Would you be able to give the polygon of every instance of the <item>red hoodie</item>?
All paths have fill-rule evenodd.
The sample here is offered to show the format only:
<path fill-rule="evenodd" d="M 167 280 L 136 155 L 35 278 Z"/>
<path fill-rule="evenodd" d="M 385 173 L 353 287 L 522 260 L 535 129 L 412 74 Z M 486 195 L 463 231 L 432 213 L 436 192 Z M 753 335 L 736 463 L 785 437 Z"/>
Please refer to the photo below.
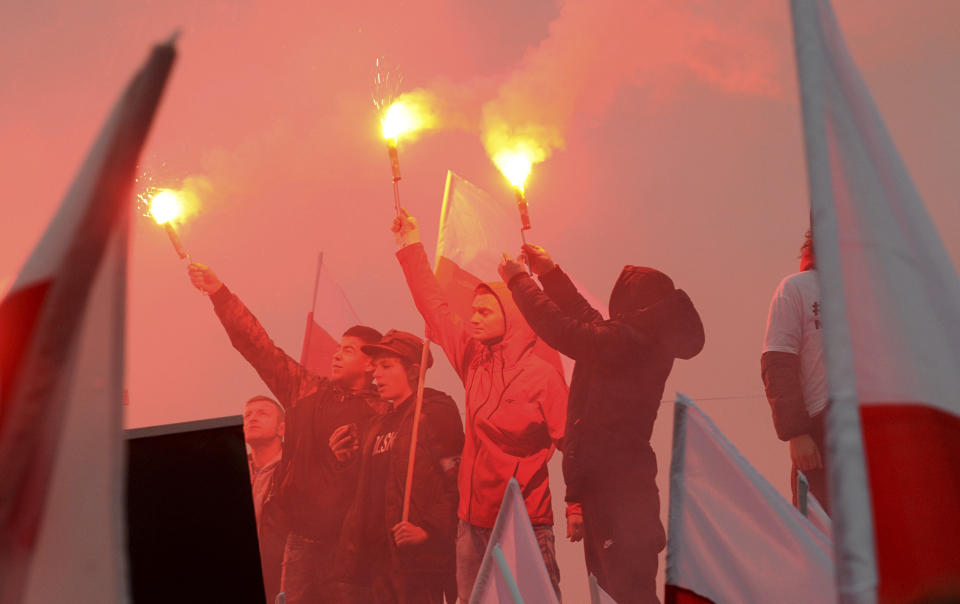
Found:
<path fill-rule="evenodd" d="M 519 482 L 532 524 L 553 525 L 553 518 L 547 463 L 563 437 L 566 418 L 567 389 L 560 372 L 532 351 L 538 339 L 523 318 L 504 283 L 493 283 L 477 286 L 497 297 L 505 315 L 505 334 L 499 343 L 487 345 L 471 337 L 470 328 L 450 307 L 429 264 L 423 246 L 418 243 L 402 248 L 397 254 L 416 305 L 429 327 L 432 340 L 440 344 L 465 386 L 466 396 L 465 444 L 458 478 L 459 500 L 458 517 L 471 525 L 487 528 L 494 526 L 508 481 L 513 476 Z"/>

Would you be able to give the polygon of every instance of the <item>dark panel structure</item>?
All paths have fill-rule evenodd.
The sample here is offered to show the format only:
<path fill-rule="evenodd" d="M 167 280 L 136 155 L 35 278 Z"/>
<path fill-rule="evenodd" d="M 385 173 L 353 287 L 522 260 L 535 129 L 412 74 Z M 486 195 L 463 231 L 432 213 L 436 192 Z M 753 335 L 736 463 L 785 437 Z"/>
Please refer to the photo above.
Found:
<path fill-rule="evenodd" d="M 261 604 L 265 601 L 261 574 L 255 521 L 241 416 L 127 430 L 128 465 L 127 472 L 127 524 L 132 598 L 136 604 L 222 602 Z"/>

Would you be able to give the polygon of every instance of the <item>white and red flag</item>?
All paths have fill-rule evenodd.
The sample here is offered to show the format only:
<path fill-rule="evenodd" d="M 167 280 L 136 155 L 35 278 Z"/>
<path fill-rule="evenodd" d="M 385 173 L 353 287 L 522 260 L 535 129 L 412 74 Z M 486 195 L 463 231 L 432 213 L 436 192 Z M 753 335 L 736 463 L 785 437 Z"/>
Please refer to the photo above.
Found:
<path fill-rule="evenodd" d="M 535 603 L 550 604 L 558 601 L 527 511 L 521 490 L 517 480 L 511 478 L 507 486 L 496 522 L 491 535 L 470 599 L 470 604 L 500 604 Z"/>
<path fill-rule="evenodd" d="M 9 604 L 64 602 L 107 603 L 126 601 L 122 429 L 127 240 L 137 163 L 175 57 L 173 42 L 156 47 L 117 103 L 55 217 L 0 306 L 0 596 L 0 603 Z"/>
<path fill-rule="evenodd" d="M 675 406 L 671 468 L 665 599 L 666 604 L 767 602 L 828 604 L 835 601 L 833 547 L 831 539 L 787 501 L 740 453 L 709 418 L 687 397 L 678 393 Z"/>
<path fill-rule="evenodd" d="M 451 306 L 468 323 L 475 288 L 479 283 L 501 281 L 497 271 L 502 252 L 516 254 L 521 244 L 519 215 L 515 202 L 493 196 L 448 170 L 440 219 L 436 258 L 436 275 Z M 536 352 L 558 369 L 562 368 L 568 381 L 572 376 L 573 361 L 550 348 L 538 338 Z M 593 298 L 589 292 L 578 287 L 581 293 L 593 307 L 606 316 L 606 307 Z"/>
<path fill-rule="evenodd" d="M 960 532 L 960 279 L 848 50 L 828 0 L 792 0 L 792 8 L 816 256 L 822 300 L 825 354 L 831 403 L 827 420 L 829 482 L 840 599 L 851 602 L 902 602 L 960 592 L 960 556 L 956 542 Z"/>
<path fill-rule="evenodd" d="M 360 323 L 358 316 L 341 287 L 330 274 L 324 262 L 324 256 L 322 251 L 319 256 L 313 299 L 313 308 L 308 315 L 300 362 L 311 373 L 321 376 L 329 376 L 333 357 L 336 351 L 343 333 L 349 328 Z"/>

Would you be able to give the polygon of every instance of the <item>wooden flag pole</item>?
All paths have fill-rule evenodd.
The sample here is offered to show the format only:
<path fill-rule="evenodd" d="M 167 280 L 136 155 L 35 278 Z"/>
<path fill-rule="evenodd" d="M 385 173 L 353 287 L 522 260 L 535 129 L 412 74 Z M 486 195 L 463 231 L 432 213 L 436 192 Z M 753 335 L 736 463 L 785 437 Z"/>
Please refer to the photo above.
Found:
<path fill-rule="evenodd" d="M 419 428 L 424 394 L 425 378 L 429 356 L 429 348 L 430 342 L 425 333 L 420 362 L 418 383 L 416 395 L 410 449 L 405 484 L 401 521 L 406 522 L 409 517 L 413 475 L 419 432 Z"/>

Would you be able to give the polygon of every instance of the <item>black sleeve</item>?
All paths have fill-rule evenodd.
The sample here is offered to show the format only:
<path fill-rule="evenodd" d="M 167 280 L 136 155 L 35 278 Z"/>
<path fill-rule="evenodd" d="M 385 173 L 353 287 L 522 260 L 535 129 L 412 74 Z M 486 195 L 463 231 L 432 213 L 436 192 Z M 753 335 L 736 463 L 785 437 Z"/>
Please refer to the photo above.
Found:
<path fill-rule="evenodd" d="M 768 401 L 771 407 L 775 429 L 779 439 L 786 441 L 797 436 L 810 433 L 812 424 L 804 403 L 800 378 L 800 355 L 783 352 L 767 351 L 761 355 L 761 373 Z"/>
<path fill-rule="evenodd" d="M 461 456 L 464 444 L 464 431 L 459 412 L 455 406 L 445 405 L 431 408 L 429 415 L 424 415 L 424 427 L 430 443 L 428 449 L 431 460 L 441 475 L 442 488 L 440 497 L 429 505 L 422 528 L 430 535 L 446 541 L 455 540 L 457 528 L 457 512 L 459 497 L 457 480 Z"/>
<path fill-rule="evenodd" d="M 590 323 L 603 322 L 603 317 L 600 312 L 592 307 L 580 293 L 569 277 L 558 265 L 539 278 L 545 292 L 558 306 L 562 310 L 573 318 Z"/>
<path fill-rule="evenodd" d="M 587 358 L 619 358 L 632 351 L 653 347 L 655 341 L 644 333 L 622 322 L 614 321 L 590 322 L 576 318 L 566 313 L 548 296 L 541 290 L 529 275 L 524 273 L 516 276 L 508 284 L 514 299 L 521 312 L 535 333 L 549 345 L 563 354 L 575 360 Z"/>
<path fill-rule="evenodd" d="M 234 347 L 251 365 L 280 403 L 286 408 L 290 408 L 296 401 L 317 388 L 318 377 L 308 371 L 293 358 L 276 345 L 250 310 L 225 285 L 210 296 L 215 311 Z"/>

